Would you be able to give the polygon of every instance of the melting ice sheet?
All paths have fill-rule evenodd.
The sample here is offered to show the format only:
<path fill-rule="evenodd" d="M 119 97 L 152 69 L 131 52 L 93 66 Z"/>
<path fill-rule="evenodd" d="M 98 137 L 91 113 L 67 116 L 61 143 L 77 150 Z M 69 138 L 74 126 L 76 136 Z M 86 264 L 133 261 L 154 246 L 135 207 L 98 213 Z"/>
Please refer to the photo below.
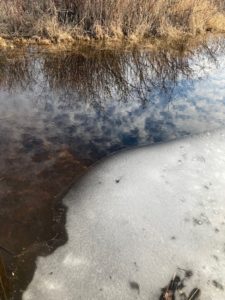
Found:
<path fill-rule="evenodd" d="M 121 299 L 159 299 L 160 289 L 166 285 L 177 269 L 190 270 L 194 275 L 185 283 L 187 294 L 197 286 L 201 291 L 201 300 L 223 300 L 225 296 L 224 284 L 225 272 L 225 203 L 224 188 L 225 176 L 225 129 L 215 132 L 164 144 L 127 151 L 111 157 L 95 166 L 65 197 L 64 202 L 68 207 L 67 228 L 69 238 L 67 244 L 48 257 L 38 259 L 35 275 L 23 297 L 24 300 L 44 299 L 48 300 L 75 299 L 105 299 L 110 300 Z"/>

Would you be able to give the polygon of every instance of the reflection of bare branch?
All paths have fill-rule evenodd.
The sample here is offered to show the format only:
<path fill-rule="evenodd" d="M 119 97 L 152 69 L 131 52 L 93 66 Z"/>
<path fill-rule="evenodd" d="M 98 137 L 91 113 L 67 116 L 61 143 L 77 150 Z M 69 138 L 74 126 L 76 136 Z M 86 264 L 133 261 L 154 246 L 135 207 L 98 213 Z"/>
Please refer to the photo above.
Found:
<path fill-rule="evenodd" d="M 130 52 L 125 52 L 109 50 L 96 52 L 92 49 L 88 49 L 85 54 L 69 54 L 61 56 L 51 56 L 47 55 L 44 60 L 44 73 L 52 89 L 63 89 L 65 93 L 65 100 L 67 94 L 75 90 L 76 96 L 76 101 L 80 99 L 90 102 L 98 102 L 98 104 L 107 97 L 113 97 L 125 101 L 134 97 L 143 103 L 151 100 L 151 93 L 157 89 L 166 94 L 169 99 L 178 80 L 182 76 L 189 77 L 193 73 L 187 56 L 180 56 L 175 53 L 169 53 L 165 50 L 154 53 L 134 50 Z M 65 65 L 67 73 L 65 77 Z M 52 67 L 56 64 L 57 68 Z"/>
<path fill-rule="evenodd" d="M 34 61 L 27 55 L 22 56 L 17 54 L 11 53 L 12 54 L 1 55 L 0 64 L 0 86 L 4 87 L 9 90 L 19 86 L 20 87 L 24 89 L 28 88 L 28 87 L 33 79 L 35 74 L 32 72 L 35 72 L 34 65 Z"/>
<path fill-rule="evenodd" d="M 181 77 L 186 78 L 191 78 L 194 71 L 192 68 L 192 59 L 197 57 L 203 54 L 211 63 L 216 63 L 216 58 L 215 54 L 221 49 L 221 44 L 211 44 L 213 45 L 204 44 L 198 49 L 194 51 L 190 50 L 183 54 L 162 49 L 158 51 L 138 51 L 136 48 L 128 52 L 120 50 L 97 50 L 91 46 L 76 52 L 48 53 L 33 54 L 32 56 L 28 53 L 24 53 L 23 57 L 12 56 L 6 56 L 1 59 L 0 68 L 1 72 L 0 79 L 0 85 L 8 89 L 12 89 L 19 86 L 23 89 L 27 89 L 33 87 L 37 82 L 38 88 L 39 98 L 44 101 L 49 90 L 61 92 L 61 101 L 63 106 L 73 105 L 73 101 L 86 101 L 95 105 L 99 105 L 108 99 L 114 98 L 121 101 L 126 101 L 133 98 L 140 101 L 144 104 L 152 99 L 151 94 L 157 91 L 166 95 L 169 102 L 172 98 L 173 90 Z M 204 68 L 204 65 L 198 67 Z"/>

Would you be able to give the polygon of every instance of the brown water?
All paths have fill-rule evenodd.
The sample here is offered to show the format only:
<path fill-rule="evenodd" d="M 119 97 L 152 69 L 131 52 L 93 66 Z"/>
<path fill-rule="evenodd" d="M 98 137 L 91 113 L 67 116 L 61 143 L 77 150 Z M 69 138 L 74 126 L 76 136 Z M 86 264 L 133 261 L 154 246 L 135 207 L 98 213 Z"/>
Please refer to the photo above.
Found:
<path fill-rule="evenodd" d="M 38 255 L 47 255 L 66 242 L 67 238 L 65 227 L 66 209 L 62 203 L 63 196 L 71 184 L 85 172 L 89 166 L 105 156 L 122 149 L 166 141 L 188 135 L 225 126 L 225 73 L 224 69 L 225 59 L 223 52 L 222 43 L 205 45 L 185 53 L 176 53 L 165 50 L 155 52 L 131 50 L 96 50 L 90 47 L 75 52 L 69 51 L 54 53 L 42 51 L 32 48 L 10 52 L 0 52 L 0 238 L 0 294 L 3 299 L 20 299 L 23 291 L 31 280 L 35 270 L 35 261 Z"/>

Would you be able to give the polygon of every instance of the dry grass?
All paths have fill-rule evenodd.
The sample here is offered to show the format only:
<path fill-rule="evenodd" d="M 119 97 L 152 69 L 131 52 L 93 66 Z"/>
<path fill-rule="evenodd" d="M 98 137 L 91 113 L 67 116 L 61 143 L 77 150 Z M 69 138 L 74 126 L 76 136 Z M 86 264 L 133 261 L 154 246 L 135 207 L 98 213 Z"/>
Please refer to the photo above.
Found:
<path fill-rule="evenodd" d="M 6 48 L 7 46 L 7 45 L 6 41 L 2 38 L 0 36 L 0 48 Z"/>
<path fill-rule="evenodd" d="M 120 40 L 124 38 L 137 42 L 146 38 L 169 38 L 174 40 L 178 40 L 205 34 L 207 31 L 216 32 L 225 32 L 225 6 L 223 0 L 36 0 L 32 1 L 26 0 L 0 0 L 0 35 L 10 37 L 35 37 L 37 41 L 41 38 L 49 39 L 52 42 L 71 42 L 76 38 L 113 39 Z"/>

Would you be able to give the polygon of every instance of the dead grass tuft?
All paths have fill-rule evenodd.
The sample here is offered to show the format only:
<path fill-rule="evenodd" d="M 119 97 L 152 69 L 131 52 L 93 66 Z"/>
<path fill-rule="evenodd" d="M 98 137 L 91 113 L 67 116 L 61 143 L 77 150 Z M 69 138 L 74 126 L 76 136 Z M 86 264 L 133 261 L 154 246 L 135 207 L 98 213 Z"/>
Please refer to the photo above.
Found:
<path fill-rule="evenodd" d="M 66 42 L 70 43 L 77 39 L 127 39 L 133 41 L 138 42 L 146 38 L 168 38 L 177 40 L 192 36 L 203 35 L 208 31 L 215 32 L 225 32 L 225 6 L 223 0 L 113 0 L 39 0 L 30 1 L 28 0 L 0 0 L 0 35 L 27 37 L 37 36 L 48 39 L 52 42 Z"/>
<path fill-rule="evenodd" d="M 2 38 L 0 36 L 0 48 L 6 48 L 7 46 L 7 45 L 6 41 Z"/>

